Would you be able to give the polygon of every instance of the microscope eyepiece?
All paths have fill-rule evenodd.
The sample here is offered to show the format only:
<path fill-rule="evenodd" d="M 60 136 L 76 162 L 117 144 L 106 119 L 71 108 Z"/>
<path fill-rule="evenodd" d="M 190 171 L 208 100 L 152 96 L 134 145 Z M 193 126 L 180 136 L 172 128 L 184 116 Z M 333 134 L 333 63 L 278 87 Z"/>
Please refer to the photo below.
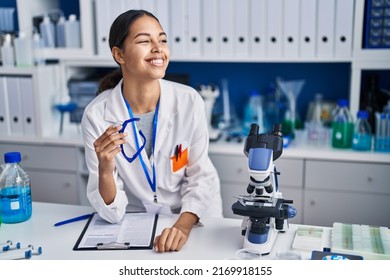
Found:
<path fill-rule="evenodd" d="M 250 130 L 249 135 L 258 135 L 259 133 L 259 125 L 255 123 L 252 123 L 251 126 Z"/>
<path fill-rule="evenodd" d="M 280 124 L 275 124 L 273 128 L 272 134 L 274 135 L 281 136 L 282 136 L 282 125 Z"/>

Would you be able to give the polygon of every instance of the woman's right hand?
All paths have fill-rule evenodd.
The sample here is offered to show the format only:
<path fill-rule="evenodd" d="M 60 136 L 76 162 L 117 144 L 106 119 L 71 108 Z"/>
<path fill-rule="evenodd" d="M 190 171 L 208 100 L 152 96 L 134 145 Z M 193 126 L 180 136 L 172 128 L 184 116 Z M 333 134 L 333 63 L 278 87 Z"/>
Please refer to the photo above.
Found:
<path fill-rule="evenodd" d="M 99 164 L 99 174 L 112 174 L 115 167 L 114 157 L 121 151 L 120 145 L 126 143 L 126 139 L 127 133 L 119 133 L 121 126 L 116 126 L 110 125 L 106 130 L 94 143 L 95 151 L 97 155 Z"/>

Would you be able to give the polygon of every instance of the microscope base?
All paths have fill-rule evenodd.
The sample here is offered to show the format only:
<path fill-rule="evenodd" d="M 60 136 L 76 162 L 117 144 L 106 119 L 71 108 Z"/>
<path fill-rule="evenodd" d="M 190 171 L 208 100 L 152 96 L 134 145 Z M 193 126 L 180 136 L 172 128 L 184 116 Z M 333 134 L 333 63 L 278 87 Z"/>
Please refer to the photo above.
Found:
<path fill-rule="evenodd" d="M 271 251 L 275 242 L 278 232 L 277 230 L 272 227 L 270 227 L 266 236 L 266 240 L 264 242 L 260 243 L 254 243 L 249 240 L 249 226 L 246 231 L 246 232 L 244 240 L 243 248 L 249 248 L 257 251 L 262 255 L 268 255 Z"/>

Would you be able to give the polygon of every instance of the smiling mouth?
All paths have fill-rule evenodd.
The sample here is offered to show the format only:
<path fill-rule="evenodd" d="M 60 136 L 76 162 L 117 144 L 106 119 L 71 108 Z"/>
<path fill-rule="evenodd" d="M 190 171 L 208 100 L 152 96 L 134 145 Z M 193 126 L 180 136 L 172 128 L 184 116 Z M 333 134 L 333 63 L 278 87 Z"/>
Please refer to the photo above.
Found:
<path fill-rule="evenodd" d="M 162 59 L 151 59 L 146 61 L 148 62 L 148 63 L 155 66 L 163 66 L 164 64 L 164 60 Z"/>

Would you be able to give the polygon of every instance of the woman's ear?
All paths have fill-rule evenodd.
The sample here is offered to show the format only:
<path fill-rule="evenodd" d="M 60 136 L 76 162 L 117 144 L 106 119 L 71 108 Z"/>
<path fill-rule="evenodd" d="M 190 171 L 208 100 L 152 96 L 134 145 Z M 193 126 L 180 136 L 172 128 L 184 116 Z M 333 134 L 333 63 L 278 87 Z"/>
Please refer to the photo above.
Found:
<path fill-rule="evenodd" d="M 112 55 L 115 61 L 120 64 L 124 64 L 124 57 L 123 52 L 120 48 L 116 47 L 113 47 L 111 53 L 112 51 Z"/>

